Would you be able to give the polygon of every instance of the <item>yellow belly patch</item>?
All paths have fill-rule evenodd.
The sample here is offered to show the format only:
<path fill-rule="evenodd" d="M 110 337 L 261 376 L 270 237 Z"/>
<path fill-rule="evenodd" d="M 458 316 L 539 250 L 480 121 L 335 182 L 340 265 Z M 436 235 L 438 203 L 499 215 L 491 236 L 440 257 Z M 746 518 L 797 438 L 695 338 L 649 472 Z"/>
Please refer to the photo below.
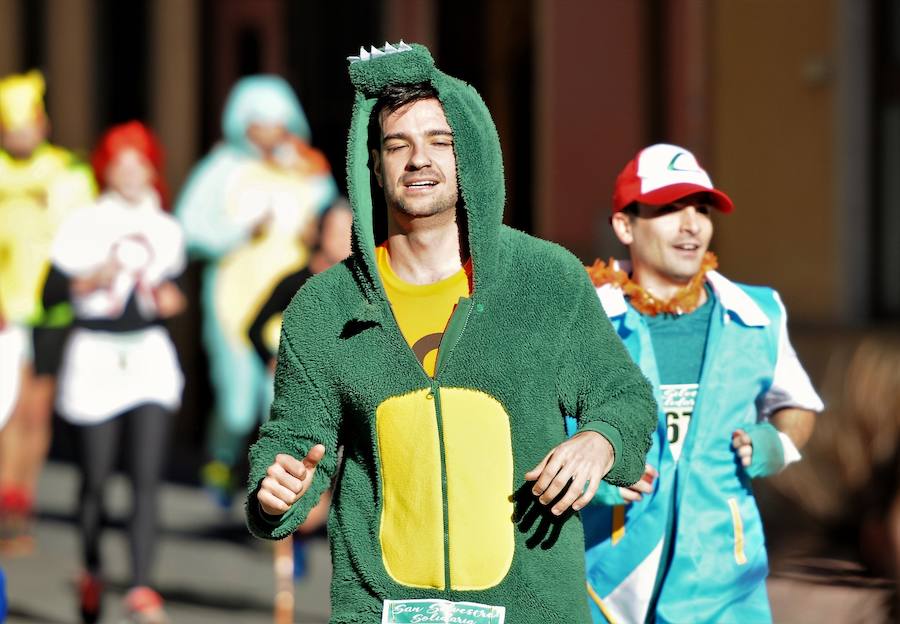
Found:
<path fill-rule="evenodd" d="M 511 564 L 514 550 L 513 515 L 513 464 L 509 418 L 502 405 L 495 399 L 483 393 L 465 389 L 451 388 L 441 390 L 447 477 L 451 584 L 453 589 L 468 590 L 484 589 L 495 586 L 505 577 Z"/>
<path fill-rule="evenodd" d="M 410 394 L 389 398 L 376 409 L 376 422 L 383 494 L 380 536 L 384 565 L 390 576 L 399 583 L 415 587 L 444 589 L 443 507 L 441 485 L 441 465 L 436 414 L 434 400 L 425 398 L 431 390 L 425 389 Z"/>
<path fill-rule="evenodd" d="M 442 388 L 439 395 L 443 426 L 443 445 L 446 469 L 447 513 L 450 588 L 456 590 L 485 589 L 497 585 L 508 573 L 514 553 L 514 536 L 512 518 L 513 461 L 509 418 L 504 408 L 496 399 L 477 391 L 455 388 Z M 441 452 L 435 398 L 425 389 L 387 400 L 375 411 L 383 493 L 380 538 L 385 569 L 396 582 L 409 586 L 445 589 L 444 524 L 444 506 L 442 493 Z"/>

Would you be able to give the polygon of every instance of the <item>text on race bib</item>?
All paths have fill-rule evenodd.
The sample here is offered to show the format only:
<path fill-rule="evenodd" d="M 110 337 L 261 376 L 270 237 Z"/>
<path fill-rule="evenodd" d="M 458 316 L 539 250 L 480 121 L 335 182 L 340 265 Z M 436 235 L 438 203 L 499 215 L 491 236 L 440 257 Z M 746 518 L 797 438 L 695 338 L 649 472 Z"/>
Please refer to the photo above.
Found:
<path fill-rule="evenodd" d="M 381 624 L 505 624 L 505 608 L 501 607 L 469 602 L 453 602 L 445 600 L 439 600 L 418 599 L 416 600 L 385 600 L 384 605 Z"/>
<path fill-rule="evenodd" d="M 699 384 L 665 384 L 660 386 L 662 401 L 662 407 L 666 417 L 667 438 L 670 450 L 675 461 L 679 460 L 688 431 L 695 405 Z"/>

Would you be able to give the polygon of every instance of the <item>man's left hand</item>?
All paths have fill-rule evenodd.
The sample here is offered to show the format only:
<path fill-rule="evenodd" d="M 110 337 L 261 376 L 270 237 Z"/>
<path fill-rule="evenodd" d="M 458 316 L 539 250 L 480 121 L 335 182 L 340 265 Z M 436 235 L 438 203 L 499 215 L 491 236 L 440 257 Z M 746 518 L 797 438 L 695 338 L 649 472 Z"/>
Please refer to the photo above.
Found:
<path fill-rule="evenodd" d="M 742 429 L 736 429 L 732 435 L 732 446 L 739 458 L 744 468 L 748 468 L 752 464 L 753 447 L 752 440 L 749 434 Z"/>
<path fill-rule="evenodd" d="M 583 431 L 553 448 L 541 462 L 525 475 L 525 481 L 536 481 L 532 491 L 542 504 L 547 505 L 554 501 L 565 489 L 565 494 L 555 504 L 551 510 L 553 514 L 560 515 L 570 508 L 577 511 L 587 505 L 593 498 L 601 481 L 613 466 L 614 460 L 614 450 L 609 441 L 599 433 L 591 431 Z"/>
<path fill-rule="evenodd" d="M 764 477 L 774 475 L 783 469 L 788 464 L 801 458 L 800 454 L 789 435 L 780 431 L 770 422 L 763 422 L 735 430 L 732 436 L 732 446 L 746 473 L 751 478 Z"/>

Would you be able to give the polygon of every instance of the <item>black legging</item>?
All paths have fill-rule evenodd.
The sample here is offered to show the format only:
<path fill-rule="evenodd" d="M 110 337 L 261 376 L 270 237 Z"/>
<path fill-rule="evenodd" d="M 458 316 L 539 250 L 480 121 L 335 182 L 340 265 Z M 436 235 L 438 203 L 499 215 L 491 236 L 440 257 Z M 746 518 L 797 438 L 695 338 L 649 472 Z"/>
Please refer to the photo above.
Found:
<path fill-rule="evenodd" d="M 147 585 L 155 549 L 158 521 L 157 495 L 167 443 L 167 436 L 171 413 L 157 404 L 146 404 L 97 425 L 80 426 L 80 459 L 82 471 L 81 501 L 79 519 L 82 532 L 85 564 L 89 573 L 98 574 L 101 568 L 99 540 L 103 515 L 103 489 L 113 468 L 122 438 L 123 427 L 128 432 L 127 458 L 126 463 L 132 485 L 133 494 L 132 513 L 129 525 L 129 533 L 132 561 L 133 586 Z"/>

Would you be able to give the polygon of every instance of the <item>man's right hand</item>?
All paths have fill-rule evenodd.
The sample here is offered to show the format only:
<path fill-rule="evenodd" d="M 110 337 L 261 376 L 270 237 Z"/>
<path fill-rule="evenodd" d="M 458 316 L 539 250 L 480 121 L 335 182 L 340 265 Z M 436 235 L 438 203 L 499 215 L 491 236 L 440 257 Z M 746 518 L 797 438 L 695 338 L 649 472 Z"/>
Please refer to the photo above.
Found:
<path fill-rule="evenodd" d="M 269 515 L 276 516 L 283 514 L 308 491 L 318 464 L 325 455 L 325 447 L 321 444 L 314 445 L 302 461 L 286 454 L 278 454 L 273 464 L 268 467 L 266 476 L 262 481 L 256 495 L 262 511 Z"/>

